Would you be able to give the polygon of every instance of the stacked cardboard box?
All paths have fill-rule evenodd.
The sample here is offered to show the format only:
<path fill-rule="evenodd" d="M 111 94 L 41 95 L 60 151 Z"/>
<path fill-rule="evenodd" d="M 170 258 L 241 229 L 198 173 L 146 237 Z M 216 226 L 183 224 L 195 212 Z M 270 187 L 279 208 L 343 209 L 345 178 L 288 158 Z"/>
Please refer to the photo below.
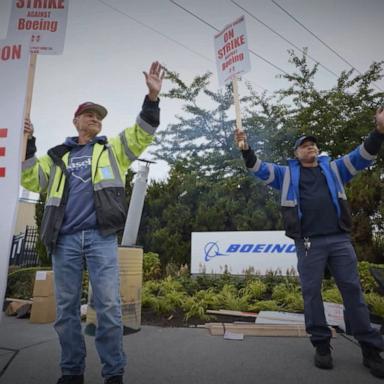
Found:
<path fill-rule="evenodd" d="M 54 292 L 54 288 L 53 271 L 37 271 L 34 285 L 33 296 L 32 302 L 33 301 L 30 319 L 31 323 L 48 323 L 53 322 L 56 318 L 56 312 L 55 305 L 56 307 Z"/>

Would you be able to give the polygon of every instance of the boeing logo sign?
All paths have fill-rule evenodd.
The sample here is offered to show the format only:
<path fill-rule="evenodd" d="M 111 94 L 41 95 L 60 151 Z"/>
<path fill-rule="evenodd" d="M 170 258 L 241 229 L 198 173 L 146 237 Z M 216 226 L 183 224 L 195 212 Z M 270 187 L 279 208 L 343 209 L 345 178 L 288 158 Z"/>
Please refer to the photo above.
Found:
<path fill-rule="evenodd" d="M 219 246 L 217 242 L 208 242 L 204 247 L 204 260 L 208 262 L 211 259 L 218 256 L 227 256 L 232 253 L 295 253 L 296 249 L 294 244 L 281 244 L 277 243 L 261 244 L 230 244 L 224 253 L 221 252 Z"/>
<path fill-rule="evenodd" d="M 296 250 L 294 242 L 290 239 L 286 237 L 282 231 L 261 231 L 257 232 L 196 232 L 192 233 L 191 256 L 191 273 L 222 273 L 225 269 L 234 274 L 242 274 L 251 269 L 263 273 L 270 270 L 280 270 L 284 275 L 284 269 L 291 270 L 296 268 Z"/>
<path fill-rule="evenodd" d="M 226 252 L 232 252 L 247 253 L 251 252 L 256 253 L 296 253 L 295 244 L 287 244 L 272 243 L 268 244 L 230 244 Z"/>
<path fill-rule="evenodd" d="M 218 246 L 217 242 L 208 242 L 204 247 L 204 260 L 208 262 L 211 259 L 218 256 L 227 256 L 227 254 L 221 253 Z"/>

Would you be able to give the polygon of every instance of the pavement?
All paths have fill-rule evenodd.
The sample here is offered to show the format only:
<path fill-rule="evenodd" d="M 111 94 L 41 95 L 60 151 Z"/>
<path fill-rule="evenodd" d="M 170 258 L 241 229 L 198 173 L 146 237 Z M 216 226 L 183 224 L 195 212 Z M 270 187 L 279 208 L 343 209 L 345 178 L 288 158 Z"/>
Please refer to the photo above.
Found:
<path fill-rule="evenodd" d="M 243 341 L 233 340 L 226 340 L 221 336 L 210 336 L 208 330 L 200 328 L 166 328 L 151 326 L 143 326 L 139 332 L 124 337 L 124 346 L 128 359 L 128 363 L 124 378 L 125 384 L 246 384 L 250 383 L 271 384 L 322 384 L 326 383 L 349 384 L 376 384 L 384 381 L 372 376 L 362 364 L 360 348 L 352 339 L 339 334 L 332 341 L 334 361 L 335 366 L 333 370 L 321 370 L 313 366 L 313 349 L 307 337 L 254 337 L 246 336 Z M 0 321 L 0 384 L 55 384 L 60 374 L 58 362 L 60 354 L 59 344 L 52 324 L 33 324 L 27 320 L 3 315 Z M 100 364 L 92 336 L 86 336 L 87 354 L 87 364 L 85 374 L 85 383 L 102 384 Z"/>

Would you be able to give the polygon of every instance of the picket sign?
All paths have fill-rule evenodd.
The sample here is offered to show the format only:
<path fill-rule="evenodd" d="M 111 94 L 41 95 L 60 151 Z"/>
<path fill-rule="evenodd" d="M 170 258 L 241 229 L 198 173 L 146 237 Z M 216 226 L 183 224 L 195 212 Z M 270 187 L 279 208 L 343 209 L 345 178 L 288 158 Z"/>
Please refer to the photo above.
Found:
<path fill-rule="evenodd" d="M 20 174 L 20 159 L 21 155 L 20 151 L 22 142 L 22 123 L 25 98 L 28 68 L 29 53 L 28 44 L 24 41 L 7 39 L 0 41 L 0 151 L 0 192 L 2 208 L 0 226 L 0 303 L 3 303 L 7 281 L 9 258 L 12 240 L 16 219 L 16 212 L 19 194 Z M 0 319 L 2 312 L 0 311 Z"/>
<path fill-rule="evenodd" d="M 246 73 L 250 70 L 250 63 L 245 23 L 245 17 L 242 16 L 233 22 L 224 27 L 224 29 L 216 34 L 214 39 L 216 63 L 218 73 L 219 85 L 222 86 L 231 81 L 232 81 L 233 93 L 236 117 L 236 126 L 239 131 L 243 130 L 242 126 L 239 95 L 238 90 L 237 76 Z M 244 143 L 239 143 L 240 150 L 244 148 Z"/>
<path fill-rule="evenodd" d="M 23 133 L 23 123 L 30 115 L 37 58 L 37 54 L 59 54 L 63 51 L 68 14 L 69 0 L 44 0 L 40 1 L 24 0 L 12 0 L 12 6 L 6 39 L 0 42 L 0 184 L 0 194 L 3 207 L 2 216 L 0 223 L 0 248 L 2 252 L 0 256 L 0 303 L 3 302 L 6 287 L 10 250 L 15 223 L 20 181 L 20 161 L 25 159 L 27 138 Z"/>
<path fill-rule="evenodd" d="M 61 54 L 63 50 L 66 30 L 69 0 L 57 0 L 33 1 L 13 0 L 7 35 L 7 39 L 18 38 L 23 38 L 29 40 L 30 59 L 27 84 L 27 91 L 24 112 L 24 120 L 30 117 L 34 80 L 36 68 L 37 54 L 52 55 Z M 25 155 L 28 137 L 24 134 L 21 151 L 21 160 L 25 160 Z"/>

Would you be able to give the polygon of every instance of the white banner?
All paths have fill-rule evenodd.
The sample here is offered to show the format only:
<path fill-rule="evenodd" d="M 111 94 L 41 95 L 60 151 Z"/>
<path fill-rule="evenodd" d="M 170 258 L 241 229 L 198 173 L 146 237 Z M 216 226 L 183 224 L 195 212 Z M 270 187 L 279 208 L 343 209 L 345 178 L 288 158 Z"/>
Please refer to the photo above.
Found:
<path fill-rule="evenodd" d="M 245 23 L 245 18 L 243 16 L 232 23 L 228 25 L 220 32 L 216 34 L 214 39 L 216 63 L 217 67 L 219 84 L 221 86 L 230 81 L 237 75 L 245 73 L 250 70 L 250 63 Z"/>
<path fill-rule="evenodd" d="M 273 271 L 280 270 L 283 275 L 286 275 L 287 271 L 296 271 L 297 259 L 295 246 L 293 240 L 285 236 L 284 231 L 273 231 L 239 232 L 192 232 L 191 255 L 191 273 L 196 274 L 206 273 L 211 274 L 221 274 L 225 271 L 235 275 L 244 275 L 247 270 L 264 274 L 269 271 Z"/>
<path fill-rule="evenodd" d="M 7 280 L 7 276 L 11 244 L 15 223 L 20 181 L 21 156 L 20 152 L 23 136 L 23 113 L 26 94 L 29 57 L 29 51 L 28 44 L 19 42 L 20 40 L 8 40 L 0 40 L 0 155 L 0 192 L 2 208 L 1 212 L 0 229 L 0 302 L 2 306 Z"/>
<path fill-rule="evenodd" d="M 30 48 L 31 52 L 42 54 L 61 54 L 63 50 L 67 21 L 69 0 L 13 0 L 12 5 L 12 9 L 8 29 L 7 39 L 17 38 L 18 34 L 28 35 L 30 42 Z"/>

